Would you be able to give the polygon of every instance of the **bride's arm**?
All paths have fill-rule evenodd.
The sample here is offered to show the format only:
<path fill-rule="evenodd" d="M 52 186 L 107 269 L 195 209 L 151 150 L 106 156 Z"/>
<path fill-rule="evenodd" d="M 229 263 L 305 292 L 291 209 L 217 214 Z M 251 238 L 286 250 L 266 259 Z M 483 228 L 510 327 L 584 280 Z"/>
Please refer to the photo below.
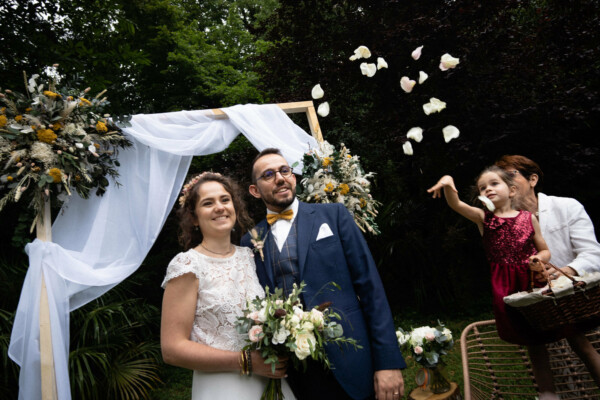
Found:
<path fill-rule="evenodd" d="M 187 273 L 179 277 L 171 279 L 166 286 L 163 299 L 161 322 L 161 346 L 163 359 L 168 364 L 195 370 L 215 372 L 221 372 L 230 371 L 237 372 L 241 371 L 240 362 L 240 352 L 222 350 L 189 340 L 195 316 L 199 283 L 197 277 L 192 273 Z M 286 370 L 285 360 L 278 364 L 274 375 L 270 364 L 266 364 L 258 351 L 252 351 L 252 372 L 257 375 L 265 376 L 271 378 L 283 378 Z"/>
<path fill-rule="evenodd" d="M 163 299 L 161 322 L 161 348 L 164 361 L 169 364 L 194 370 L 209 371 L 240 371 L 239 359 L 240 353 L 216 349 L 200 343 L 193 342 L 190 338 L 196 310 L 198 289 L 198 278 L 192 273 L 187 273 L 179 277 L 170 280 L 166 286 Z"/>

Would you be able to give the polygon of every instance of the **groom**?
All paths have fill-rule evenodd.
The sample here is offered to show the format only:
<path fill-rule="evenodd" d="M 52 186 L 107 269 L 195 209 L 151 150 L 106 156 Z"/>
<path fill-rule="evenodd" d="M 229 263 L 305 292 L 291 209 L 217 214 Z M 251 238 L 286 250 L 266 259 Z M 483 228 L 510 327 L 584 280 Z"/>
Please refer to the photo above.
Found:
<path fill-rule="evenodd" d="M 257 274 L 263 286 L 282 288 L 286 295 L 291 292 L 293 284 L 303 281 L 307 284 L 303 297 L 306 310 L 326 301 L 331 301 L 334 309 L 340 313 L 345 336 L 355 338 L 363 348 L 358 350 L 348 347 L 340 349 L 337 345 L 328 345 L 327 354 L 333 366 L 332 372 L 312 361 L 306 373 L 289 370 L 288 382 L 299 399 L 370 399 L 375 395 L 378 400 L 399 399 L 404 394 L 404 384 L 400 369 L 406 366 L 399 350 L 391 312 L 373 259 L 361 233 L 347 209 L 342 204 L 306 204 L 296 200 L 296 177 L 278 149 L 269 148 L 262 151 L 253 161 L 252 180 L 249 190 L 252 196 L 262 199 L 267 208 L 267 219 L 260 222 L 256 228 L 264 239 L 264 260 L 256 253 Z M 253 247 L 248 233 L 242 240 L 242 246 Z M 329 290 L 328 282 L 336 282 L 342 290 Z"/>

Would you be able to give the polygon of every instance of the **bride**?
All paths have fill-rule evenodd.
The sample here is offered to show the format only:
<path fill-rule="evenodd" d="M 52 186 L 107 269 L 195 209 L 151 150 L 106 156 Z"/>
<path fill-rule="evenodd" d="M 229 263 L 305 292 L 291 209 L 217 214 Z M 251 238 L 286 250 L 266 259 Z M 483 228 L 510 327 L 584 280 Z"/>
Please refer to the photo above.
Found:
<path fill-rule="evenodd" d="M 259 400 L 269 378 L 283 379 L 286 369 L 286 362 L 281 358 L 273 374 L 270 364 L 266 364 L 258 351 L 241 351 L 246 342 L 245 335 L 238 334 L 233 323 L 241 315 L 247 299 L 265 295 L 256 275 L 254 257 L 250 249 L 236 246 L 231 243 L 232 230 L 237 237 L 252 223 L 245 209 L 238 185 L 230 179 L 217 173 L 205 172 L 190 180 L 184 187 L 179 202 L 180 241 L 186 251 L 178 254 L 169 264 L 162 286 L 165 290 L 162 307 L 161 336 L 162 355 L 166 363 L 193 370 L 192 399 L 230 399 Z M 282 387 L 286 399 L 294 399 L 293 395 L 284 379 Z"/>

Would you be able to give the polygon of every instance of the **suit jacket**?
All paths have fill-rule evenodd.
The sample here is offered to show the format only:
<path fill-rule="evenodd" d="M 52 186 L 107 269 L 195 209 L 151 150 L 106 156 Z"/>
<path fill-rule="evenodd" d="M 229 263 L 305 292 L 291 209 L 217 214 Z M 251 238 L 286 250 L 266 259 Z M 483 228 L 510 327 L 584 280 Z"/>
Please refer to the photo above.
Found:
<path fill-rule="evenodd" d="M 542 193 L 538 193 L 538 205 L 540 229 L 551 253 L 551 262 L 558 267 L 570 266 L 581 275 L 585 272 L 600 271 L 600 245 L 596 239 L 593 225 L 583 206 L 575 199 L 563 197 L 548 196 Z"/>
<path fill-rule="evenodd" d="M 350 347 L 340 348 L 336 345 L 328 345 L 327 354 L 333 366 L 333 374 L 347 393 L 354 398 L 366 398 L 374 393 L 373 376 L 375 370 L 404 368 L 406 366 L 399 349 L 392 316 L 378 272 L 365 240 L 347 209 L 342 204 L 309 204 L 300 202 L 297 217 L 298 252 L 300 279 L 307 284 L 303 296 L 307 311 L 325 301 L 332 301 L 332 306 L 342 317 L 344 336 L 356 339 L 363 348 L 357 351 Z M 269 241 L 265 241 L 264 261 L 255 253 L 258 277 L 263 286 L 274 287 L 274 280 L 270 257 Z M 333 235 L 316 240 L 320 227 L 327 223 Z M 269 232 L 269 225 L 264 219 L 256 227 L 261 232 Z M 242 246 L 252 247 L 247 233 L 242 239 Z M 342 290 L 331 289 L 330 282 L 336 282 Z"/>

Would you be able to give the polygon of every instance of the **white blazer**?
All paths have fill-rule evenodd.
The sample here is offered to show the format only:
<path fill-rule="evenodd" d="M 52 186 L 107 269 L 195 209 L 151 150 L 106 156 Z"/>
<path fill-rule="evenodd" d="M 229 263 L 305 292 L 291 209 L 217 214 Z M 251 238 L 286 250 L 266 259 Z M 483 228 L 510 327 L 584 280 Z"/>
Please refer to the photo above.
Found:
<path fill-rule="evenodd" d="M 551 252 L 551 262 L 558 267 L 571 266 L 580 276 L 585 272 L 600 271 L 600 245 L 596 238 L 593 225 L 582 204 L 572 198 L 549 196 L 538 192 L 538 209 L 541 232 Z"/>

